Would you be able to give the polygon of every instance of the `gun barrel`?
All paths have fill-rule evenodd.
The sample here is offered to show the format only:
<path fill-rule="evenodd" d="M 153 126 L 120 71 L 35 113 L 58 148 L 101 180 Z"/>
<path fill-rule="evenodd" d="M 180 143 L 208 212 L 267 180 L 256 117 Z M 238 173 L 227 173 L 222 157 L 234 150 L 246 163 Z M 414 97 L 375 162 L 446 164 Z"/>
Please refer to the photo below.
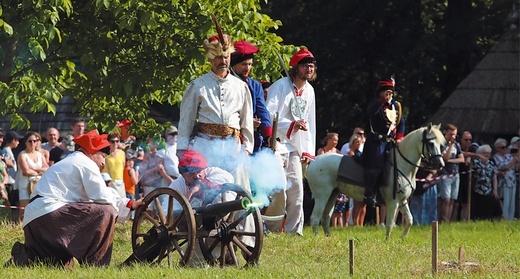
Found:
<path fill-rule="evenodd" d="M 205 206 L 193 208 L 196 212 L 201 214 L 204 216 L 212 215 L 212 216 L 230 213 L 230 212 L 245 209 L 247 209 L 250 205 L 252 203 L 250 199 L 244 196 L 243 198 L 227 202 L 218 203 L 214 204 L 209 204 Z"/>

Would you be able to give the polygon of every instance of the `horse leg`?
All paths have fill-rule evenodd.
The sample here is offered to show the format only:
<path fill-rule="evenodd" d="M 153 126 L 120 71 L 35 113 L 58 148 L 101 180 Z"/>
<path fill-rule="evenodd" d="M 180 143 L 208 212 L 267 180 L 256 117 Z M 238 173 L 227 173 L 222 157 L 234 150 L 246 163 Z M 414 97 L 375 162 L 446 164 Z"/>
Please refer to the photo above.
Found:
<path fill-rule="evenodd" d="M 336 188 L 331 194 L 325 206 L 322 217 L 322 227 L 323 225 L 324 232 L 327 237 L 330 236 L 330 224 L 331 214 L 334 206 L 337 199 L 338 193 L 339 192 Z"/>
<path fill-rule="evenodd" d="M 331 195 L 332 195 L 333 190 L 328 191 L 324 189 L 327 187 L 322 187 L 322 191 L 316 191 L 313 193 L 315 204 L 311 215 L 310 222 L 313 232 L 316 235 L 318 232 L 318 228 L 320 221 L 324 219 L 323 217 Z M 328 228 L 329 227 L 325 228 L 325 223 L 322 224 L 326 235 L 328 232 Z M 329 219 L 330 222 L 330 216 Z"/>
<path fill-rule="evenodd" d="M 409 208 L 408 202 L 402 206 L 399 209 L 405 219 L 404 230 L 401 236 L 401 238 L 405 238 L 409 232 L 411 227 L 413 223 L 413 217 Z"/>
<path fill-rule="evenodd" d="M 389 239 L 391 233 L 394 226 L 394 222 L 397 212 L 398 207 L 398 203 L 395 199 L 391 201 L 386 203 L 387 207 L 386 220 L 386 239 Z"/>

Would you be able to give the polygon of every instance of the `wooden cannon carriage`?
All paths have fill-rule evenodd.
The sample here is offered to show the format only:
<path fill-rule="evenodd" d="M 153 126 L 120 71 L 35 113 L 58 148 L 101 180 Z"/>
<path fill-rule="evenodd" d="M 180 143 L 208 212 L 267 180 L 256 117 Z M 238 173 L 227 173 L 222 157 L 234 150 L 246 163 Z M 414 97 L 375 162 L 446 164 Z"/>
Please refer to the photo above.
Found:
<path fill-rule="evenodd" d="M 197 249 L 209 265 L 221 265 L 248 266 L 257 264 L 262 249 L 263 239 L 263 226 L 259 208 L 252 203 L 252 195 L 237 184 L 226 183 L 219 189 L 211 190 L 200 206 L 192 206 L 188 200 L 179 192 L 170 188 L 159 188 L 151 192 L 143 199 L 144 205 L 138 208 L 135 213 L 132 229 L 132 242 L 133 254 L 122 264 L 132 264 L 138 262 L 160 264 L 166 257 L 169 265 L 177 261 L 182 266 L 187 265 L 192 257 L 197 244 Z M 254 225 L 250 227 L 248 232 L 243 225 L 245 220 L 249 215 L 250 221 L 254 219 Z M 225 200 L 225 193 L 236 193 L 235 200 Z M 178 202 L 183 210 L 174 210 L 174 202 Z"/>

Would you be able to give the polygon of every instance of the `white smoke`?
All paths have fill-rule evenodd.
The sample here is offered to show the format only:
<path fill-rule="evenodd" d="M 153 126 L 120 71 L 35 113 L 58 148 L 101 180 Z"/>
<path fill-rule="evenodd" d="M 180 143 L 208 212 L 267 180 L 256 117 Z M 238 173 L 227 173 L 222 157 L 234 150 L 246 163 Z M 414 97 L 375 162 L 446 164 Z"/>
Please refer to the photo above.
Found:
<path fill-rule="evenodd" d="M 249 172 L 249 181 L 253 197 L 253 202 L 263 205 L 259 207 L 269 206 L 269 196 L 285 188 L 286 179 L 282 163 L 280 158 L 276 157 L 270 149 L 264 149 L 256 153 L 252 156 L 248 156 L 246 152 L 242 151 L 233 138 L 221 140 L 219 139 L 206 139 L 197 137 L 193 145 L 193 149 L 201 153 L 206 159 L 209 166 L 221 168 L 231 173 L 236 177 L 238 169 L 242 168 L 246 173 Z M 235 181 L 236 184 L 243 186 L 239 181 Z"/>
<path fill-rule="evenodd" d="M 281 159 L 277 157 L 270 149 L 263 149 L 252 156 L 250 160 L 251 163 L 249 171 L 251 187 L 253 194 L 254 203 L 260 203 L 264 206 L 269 206 L 269 196 L 285 188 L 286 178 Z"/>

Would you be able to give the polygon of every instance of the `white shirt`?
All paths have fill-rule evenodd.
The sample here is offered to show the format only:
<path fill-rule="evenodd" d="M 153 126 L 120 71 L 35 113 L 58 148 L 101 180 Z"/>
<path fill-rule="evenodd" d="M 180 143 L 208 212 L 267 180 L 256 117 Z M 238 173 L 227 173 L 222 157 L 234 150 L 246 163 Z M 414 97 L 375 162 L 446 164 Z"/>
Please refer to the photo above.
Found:
<path fill-rule="evenodd" d="M 7 167 L 8 176 L 8 184 L 14 184 L 15 182 L 15 176 L 16 178 L 18 168 L 17 163 L 11 148 L 9 147 L 5 147 L 2 151 L 2 152 L 6 158 L 9 158 L 13 163 L 13 167 Z"/>
<path fill-rule="evenodd" d="M 296 97 L 305 105 L 300 105 L 301 108 L 302 118 L 295 114 L 296 110 L 291 108 L 294 102 L 293 84 L 287 76 L 278 80 L 271 85 L 268 91 L 266 106 L 273 119 L 276 112 L 278 112 L 278 128 L 276 132 L 276 137 L 280 138 L 281 142 L 278 146 L 279 153 L 286 153 L 294 151 L 298 152 L 300 156 L 305 152 L 313 156 L 315 155 L 316 145 L 316 127 L 315 104 L 315 93 L 312 86 L 307 81 L 303 88 L 303 93 L 301 97 Z M 295 132 L 293 128 L 293 122 L 297 120 L 306 120 L 308 131 L 299 130 Z"/>
<path fill-rule="evenodd" d="M 348 142 L 344 144 L 341 149 L 340 153 L 343 155 L 348 155 L 348 154 L 350 151 L 350 147 L 349 142 Z M 364 144 L 361 144 L 359 150 L 360 152 L 364 152 L 363 151 Z"/>
<path fill-rule="evenodd" d="M 37 195 L 41 196 L 28 204 L 25 208 L 24 218 L 23 222 L 25 226 L 33 220 L 39 217 L 49 213 L 69 203 L 82 202 L 92 202 L 110 204 L 118 211 L 118 221 L 125 221 L 129 214 L 130 210 L 127 206 L 129 199 L 120 197 L 114 189 L 107 187 L 101 175 L 99 168 L 96 163 L 80 151 L 76 151 L 57 163 L 51 166 L 42 176 L 35 189 L 31 194 L 31 198 Z"/>
<path fill-rule="evenodd" d="M 166 144 L 165 148 L 157 151 L 156 155 L 162 158 L 163 158 L 163 163 L 166 173 L 171 176 L 178 177 L 180 176 L 178 169 L 179 160 L 176 154 L 177 148 L 177 143 L 175 142 L 172 144 Z"/>
<path fill-rule="evenodd" d="M 47 151 L 51 151 L 51 149 L 60 145 L 59 142 L 57 145 L 53 146 L 51 146 L 49 142 L 46 142 L 41 144 L 41 148 L 47 150 Z"/>
<path fill-rule="evenodd" d="M 253 116 L 251 95 L 248 88 L 247 84 L 229 73 L 224 79 L 219 77 L 211 71 L 191 82 L 184 93 L 182 101 L 181 101 L 177 148 L 181 150 L 187 150 L 191 135 L 197 119 L 199 123 L 217 124 L 225 125 L 240 130 L 242 137 L 243 148 L 251 154 L 253 150 Z"/>

